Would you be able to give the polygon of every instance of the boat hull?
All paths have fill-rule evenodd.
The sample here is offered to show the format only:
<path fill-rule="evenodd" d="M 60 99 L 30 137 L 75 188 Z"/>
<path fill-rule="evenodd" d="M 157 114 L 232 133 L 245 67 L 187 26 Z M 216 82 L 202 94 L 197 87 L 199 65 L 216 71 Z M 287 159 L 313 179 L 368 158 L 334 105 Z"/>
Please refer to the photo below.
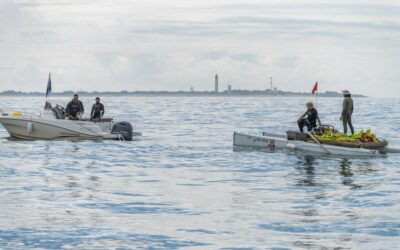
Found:
<path fill-rule="evenodd" d="M 235 132 L 233 138 L 233 142 L 234 146 L 254 147 L 263 148 L 286 148 L 287 146 L 287 140 L 283 138 L 276 136 L 275 137 L 271 136 L 265 137 L 267 136 L 257 136 L 244 134 Z"/>
<path fill-rule="evenodd" d="M 257 136 L 238 133 L 235 132 L 233 138 L 233 145 L 236 146 L 248 147 L 265 148 L 277 148 L 290 149 L 311 152 L 316 153 L 336 155 L 351 156 L 375 156 L 380 154 L 380 150 L 373 150 L 361 148 L 349 148 L 337 146 L 327 145 L 320 145 L 316 143 L 312 142 L 298 141 L 292 140 L 288 140 L 284 137 L 280 135 L 275 135 L 269 134 L 266 136 Z"/>
<path fill-rule="evenodd" d="M 44 140 L 69 139 L 102 139 L 104 134 L 101 128 L 97 126 L 93 123 L 67 120 L 58 120 L 18 117 L 0 117 L 0 122 L 10 135 L 19 139 Z"/>

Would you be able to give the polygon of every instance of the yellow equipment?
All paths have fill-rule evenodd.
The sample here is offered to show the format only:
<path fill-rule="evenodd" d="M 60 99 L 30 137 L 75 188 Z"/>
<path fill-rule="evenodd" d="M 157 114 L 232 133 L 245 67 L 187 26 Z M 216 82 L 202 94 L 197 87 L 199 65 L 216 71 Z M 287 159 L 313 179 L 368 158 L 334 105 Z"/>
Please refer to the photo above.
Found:
<path fill-rule="evenodd" d="M 15 117 L 20 117 L 22 115 L 20 111 L 15 111 L 10 114 Z"/>

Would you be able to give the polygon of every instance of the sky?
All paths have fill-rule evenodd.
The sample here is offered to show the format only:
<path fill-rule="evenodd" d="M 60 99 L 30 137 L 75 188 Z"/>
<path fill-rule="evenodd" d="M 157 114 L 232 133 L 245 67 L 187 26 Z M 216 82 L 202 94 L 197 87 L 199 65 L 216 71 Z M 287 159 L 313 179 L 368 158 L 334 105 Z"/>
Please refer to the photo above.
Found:
<path fill-rule="evenodd" d="M 53 91 L 82 91 L 189 90 L 191 86 L 197 91 L 214 90 L 214 75 L 218 72 L 221 91 L 229 84 L 235 89 L 268 89 L 271 75 L 276 88 L 283 90 L 307 92 L 311 90 L 315 81 L 319 82 L 319 91 L 338 91 L 348 88 L 351 92 L 380 97 L 400 97 L 400 1 L 384 0 L 338 0 L 334 1 L 322 0 L 212 0 L 37 0 L 0 0 L 0 90 L 45 91 L 49 71 L 52 75 Z"/>

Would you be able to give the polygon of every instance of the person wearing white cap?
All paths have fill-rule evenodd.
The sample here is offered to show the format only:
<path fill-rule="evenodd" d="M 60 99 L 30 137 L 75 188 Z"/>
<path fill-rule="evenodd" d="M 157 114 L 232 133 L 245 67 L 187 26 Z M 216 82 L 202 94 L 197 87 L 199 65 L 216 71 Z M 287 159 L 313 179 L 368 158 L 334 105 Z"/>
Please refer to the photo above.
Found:
<path fill-rule="evenodd" d="M 344 134 L 347 134 L 347 128 L 349 125 L 352 135 L 354 134 L 354 129 L 352 123 L 352 116 L 354 108 L 353 104 L 353 100 L 349 91 L 350 90 L 343 90 L 342 92 L 344 97 L 342 114 L 341 115 L 340 119 L 343 123 Z"/>

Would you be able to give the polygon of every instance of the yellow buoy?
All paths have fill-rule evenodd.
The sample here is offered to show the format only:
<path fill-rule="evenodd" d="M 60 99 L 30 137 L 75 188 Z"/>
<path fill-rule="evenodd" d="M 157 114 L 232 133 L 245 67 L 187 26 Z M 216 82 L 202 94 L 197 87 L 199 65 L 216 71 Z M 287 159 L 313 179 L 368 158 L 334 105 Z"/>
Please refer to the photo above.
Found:
<path fill-rule="evenodd" d="M 21 116 L 21 112 L 19 111 L 15 111 L 11 113 L 13 117 L 14 116 L 17 117 Z"/>

